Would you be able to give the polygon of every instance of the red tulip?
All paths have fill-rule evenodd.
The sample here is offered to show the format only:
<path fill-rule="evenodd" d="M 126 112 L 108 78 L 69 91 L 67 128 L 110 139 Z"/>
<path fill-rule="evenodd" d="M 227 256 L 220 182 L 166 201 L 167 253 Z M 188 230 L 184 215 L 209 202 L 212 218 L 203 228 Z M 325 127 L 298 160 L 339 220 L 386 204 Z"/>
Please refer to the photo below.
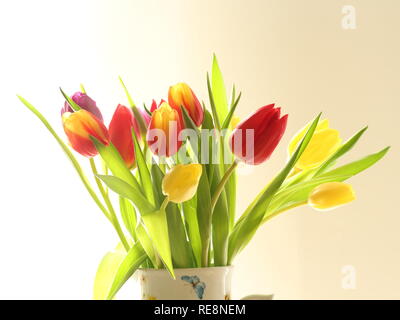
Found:
<path fill-rule="evenodd" d="M 164 101 L 159 108 L 155 109 L 152 115 L 147 136 L 147 143 L 154 154 L 161 156 L 165 156 L 169 157 L 177 152 L 182 144 L 182 141 L 178 141 L 179 134 L 182 128 L 178 111 L 172 108 Z"/>
<path fill-rule="evenodd" d="M 90 138 L 91 136 L 95 138 L 105 145 L 109 145 L 109 137 L 108 132 L 102 121 L 101 121 L 91 113 L 83 109 L 73 113 L 67 112 L 63 113 L 62 118 L 64 130 L 69 140 L 70 144 L 74 150 L 87 157 L 93 157 L 98 153 L 91 139 Z"/>
<path fill-rule="evenodd" d="M 190 87 L 185 83 L 179 83 L 170 87 L 168 95 L 168 101 L 171 107 L 178 111 L 181 116 L 181 105 L 185 108 L 193 121 L 197 125 L 195 126 L 200 126 L 202 123 L 204 115 L 204 111 L 199 101 L 194 93 Z"/>
<path fill-rule="evenodd" d="M 94 100 L 90 98 L 87 94 L 80 92 L 76 92 L 71 98 L 78 106 L 85 110 L 90 112 L 94 115 L 100 120 L 103 121 L 103 118 L 101 113 Z M 61 115 L 62 115 L 66 112 L 71 112 L 72 114 L 73 110 L 71 106 L 70 106 L 68 102 L 65 102 L 63 107 L 61 111 Z"/>
<path fill-rule="evenodd" d="M 238 124 L 230 139 L 230 145 L 233 153 L 245 163 L 257 165 L 267 160 L 273 152 L 284 134 L 286 127 L 288 115 L 280 117 L 280 108 L 274 108 L 274 104 L 270 104 L 259 109 L 245 120 Z M 255 140 L 247 141 L 246 136 L 246 130 L 253 130 Z"/>
<path fill-rule="evenodd" d="M 135 162 L 134 145 L 132 135 L 132 128 L 138 138 L 140 136 L 139 129 L 134 117 L 133 113 L 131 109 L 119 104 L 116 109 L 114 113 L 111 121 L 109 127 L 110 140 L 117 149 L 129 169 L 135 166 Z"/>

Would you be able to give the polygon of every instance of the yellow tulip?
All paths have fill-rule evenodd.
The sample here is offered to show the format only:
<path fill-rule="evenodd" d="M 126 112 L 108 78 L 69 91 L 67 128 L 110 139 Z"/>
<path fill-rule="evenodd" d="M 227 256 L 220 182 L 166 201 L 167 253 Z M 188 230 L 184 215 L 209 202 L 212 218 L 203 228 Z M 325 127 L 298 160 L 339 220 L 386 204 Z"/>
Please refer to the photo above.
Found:
<path fill-rule="evenodd" d="M 202 172 L 202 166 L 199 164 L 192 164 L 184 165 L 180 164 L 173 167 L 164 177 L 162 183 L 162 188 L 164 195 L 168 196 L 168 200 L 175 203 L 180 203 L 191 199 L 195 195 Z"/>
<path fill-rule="evenodd" d="M 340 146 L 342 142 L 339 131 L 329 128 L 329 120 L 325 119 L 319 123 L 309 144 L 296 164 L 296 167 L 301 170 L 310 169 L 317 167 L 330 157 Z M 311 124 L 308 124 L 297 134 L 290 140 L 288 151 L 290 156 L 294 153 L 299 143 L 303 138 Z"/>
<path fill-rule="evenodd" d="M 332 209 L 336 207 L 350 202 L 356 199 L 355 193 L 351 185 L 345 183 L 339 182 L 330 182 L 328 183 L 324 183 L 313 189 L 308 198 L 308 204 L 315 209 L 321 210 Z"/>

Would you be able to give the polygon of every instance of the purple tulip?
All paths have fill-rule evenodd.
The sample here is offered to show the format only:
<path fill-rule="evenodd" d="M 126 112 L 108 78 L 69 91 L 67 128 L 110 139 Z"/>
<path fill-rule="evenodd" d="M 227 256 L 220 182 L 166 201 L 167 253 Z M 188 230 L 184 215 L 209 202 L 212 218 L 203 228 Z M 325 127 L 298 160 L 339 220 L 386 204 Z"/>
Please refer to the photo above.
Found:
<path fill-rule="evenodd" d="M 90 98 L 87 94 L 80 92 L 76 92 L 71 98 L 78 106 L 85 110 L 90 112 L 91 113 L 100 120 L 103 121 L 103 118 L 101 113 L 94 100 Z M 61 110 L 61 115 L 65 113 L 66 112 L 74 112 L 71 106 L 70 106 L 68 102 L 64 102 L 64 106 Z"/>

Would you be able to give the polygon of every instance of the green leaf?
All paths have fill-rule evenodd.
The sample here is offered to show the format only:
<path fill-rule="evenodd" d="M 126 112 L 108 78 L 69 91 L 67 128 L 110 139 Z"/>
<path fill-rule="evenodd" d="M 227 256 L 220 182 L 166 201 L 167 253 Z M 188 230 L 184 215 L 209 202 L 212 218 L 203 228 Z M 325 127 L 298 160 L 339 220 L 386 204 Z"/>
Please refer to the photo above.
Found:
<path fill-rule="evenodd" d="M 364 127 L 352 137 L 345 143 L 321 165 L 319 167 L 305 170 L 295 175 L 286 181 L 283 185 L 281 189 L 293 186 L 301 182 L 310 180 L 313 177 L 318 176 L 335 165 L 336 160 L 341 157 L 352 149 L 361 137 L 368 127 Z"/>
<path fill-rule="evenodd" d="M 108 252 L 102 259 L 98 267 L 95 278 L 93 292 L 93 300 L 105 300 L 109 297 L 110 290 L 119 267 L 126 256 L 126 252 L 122 251 L 114 251 L 112 252 Z"/>
<path fill-rule="evenodd" d="M 273 197 L 280 187 L 304 151 L 312 137 L 321 115 L 318 116 L 311 125 L 306 134 L 287 164 L 284 168 L 273 180 L 261 195 L 257 196 L 258 200 L 251 208 L 240 222 L 236 224 L 230 236 L 229 243 L 228 260 L 228 264 L 230 264 L 236 255 L 247 245 L 254 235 L 261 224 L 267 209 Z"/>
<path fill-rule="evenodd" d="M 137 220 L 135 208 L 129 200 L 121 196 L 119 198 L 119 202 L 121 214 L 122 219 L 126 228 L 132 237 L 135 241 L 137 240 L 136 231 Z"/>
<path fill-rule="evenodd" d="M 229 216 L 229 227 L 230 231 L 232 230 L 234 225 L 236 213 L 236 203 L 237 181 L 237 177 L 236 172 L 233 172 L 229 178 L 225 186 L 225 190 L 227 201 Z"/>
<path fill-rule="evenodd" d="M 222 129 L 226 129 L 228 128 L 230 124 L 235 111 L 240 100 L 241 96 L 242 93 L 240 92 L 238 97 L 235 101 L 230 109 L 228 114 L 225 119 L 222 126 Z"/>
<path fill-rule="evenodd" d="M 208 178 L 209 182 L 213 180 L 214 168 L 213 161 L 214 149 L 217 150 L 218 145 L 214 142 L 216 142 L 214 137 L 210 136 L 212 135 L 208 136 L 208 158 L 206 156 L 203 152 L 202 148 L 199 148 L 199 149 L 201 153 L 201 163 L 205 163 L 205 167 L 207 171 Z M 205 129 L 210 130 L 209 132 L 214 129 L 214 124 L 212 116 L 208 110 L 205 110 L 203 123 L 202 125 L 202 129 Z M 206 137 L 205 135 L 206 131 L 202 131 L 202 135 L 200 141 L 200 142 L 205 141 Z M 205 153 L 207 150 L 204 150 Z"/>
<path fill-rule="evenodd" d="M 81 109 L 79 105 L 74 102 L 60 87 L 60 90 L 62 94 L 68 103 L 74 111 L 79 111 Z"/>
<path fill-rule="evenodd" d="M 140 180 L 144 191 L 144 194 L 152 205 L 155 206 L 155 197 L 154 197 L 152 181 L 150 173 L 146 163 L 145 158 L 139 145 L 134 131 L 133 130 L 132 135 L 134 143 L 134 148 L 137 167 L 140 176 Z"/>
<path fill-rule="evenodd" d="M 361 137 L 368 128 L 367 126 L 366 126 L 358 132 L 345 143 L 328 159 L 320 166 L 315 174 L 317 176 L 322 173 L 333 163 L 338 159 L 349 151 L 351 150 Z"/>
<path fill-rule="evenodd" d="M 152 212 L 156 209 L 154 207 L 142 194 L 139 188 L 134 187 L 123 180 L 115 176 L 105 175 L 97 175 L 97 177 L 105 183 L 107 187 L 108 187 L 115 192 L 121 196 L 132 201 L 136 205 L 140 212 L 142 216 Z"/>
<path fill-rule="evenodd" d="M 162 182 L 164 175 L 164 174 L 158 165 L 159 164 L 154 163 L 151 167 L 151 174 L 152 178 L 153 192 L 155 196 L 156 202 L 157 207 L 159 207 L 162 203 L 165 197 L 162 192 Z"/>
<path fill-rule="evenodd" d="M 173 278 L 175 278 L 171 254 L 171 249 L 170 244 L 168 227 L 166 214 L 165 210 L 159 210 L 142 216 L 143 221 L 148 233 L 159 256 L 170 273 Z"/>
<path fill-rule="evenodd" d="M 182 106 L 180 107 L 182 112 L 183 118 L 186 128 L 187 128 L 194 130 L 199 136 L 199 130 L 195 123 L 194 123 L 187 110 Z"/>
<path fill-rule="evenodd" d="M 214 266 L 223 266 L 227 265 L 228 253 L 228 244 L 230 228 L 230 220 L 227 201 L 226 192 L 223 190 L 219 197 L 212 214 L 212 237 L 214 260 Z M 214 177 L 211 189 L 213 195 L 216 188 L 221 179 L 217 167 L 214 170 Z"/>
<path fill-rule="evenodd" d="M 210 104 L 214 121 L 216 129 L 221 130 L 221 123 L 218 115 L 218 111 L 217 111 L 213 94 L 209 77 L 208 72 L 207 74 L 207 87 L 209 96 Z"/>
<path fill-rule="evenodd" d="M 305 203 L 306 202 L 311 191 L 316 187 L 321 184 L 329 182 L 342 182 L 367 169 L 384 157 L 390 148 L 388 147 L 378 152 L 370 155 L 358 160 L 350 163 L 325 173 L 325 174 L 315 177 L 309 181 L 305 181 L 289 187 L 277 193 L 274 197 L 264 217 L 264 221 L 268 220 L 270 216 L 275 215 L 275 213 L 283 211 L 296 205 Z"/>
<path fill-rule="evenodd" d="M 211 210 L 211 202 L 210 187 L 208 179 L 206 170 L 203 165 L 202 175 L 199 182 L 197 194 L 197 217 L 199 228 L 201 231 L 202 250 L 201 265 L 203 267 L 208 267 L 208 257 L 210 244 L 211 234 L 212 213 Z"/>
<path fill-rule="evenodd" d="M 118 267 L 109 290 L 107 290 L 107 299 L 111 300 L 123 285 L 133 274 L 147 258 L 146 254 L 140 244 L 136 243 L 129 251 Z M 112 263 L 109 265 L 113 265 Z"/>
<path fill-rule="evenodd" d="M 189 241 L 190 244 L 195 257 L 196 263 L 196 267 L 201 267 L 201 254 L 202 246 L 199 226 L 197 218 L 197 198 L 196 196 L 188 201 L 182 203 L 182 205 Z"/>
<path fill-rule="evenodd" d="M 172 259 L 174 267 L 179 268 L 190 268 L 195 267 L 195 263 L 193 259 L 193 254 L 190 245 L 187 240 L 187 237 L 184 224 L 182 218 L 181 213 L 177 205 L 173 203 L 169 203 L 166 209 L 167 220 L 169 232 L 169 236 L 171 245 Z"/>
<path fill-rule="evenodd" d="M 106 164 L 109 169 L 110 169 L 114 176 L 121 179 L 139 191 L 143 195 L 139 184 L 136 179 L 131 172 L 126 166 L 126 165 L 118 151 L 111 142 L 108 146 L 104 145 L 94 137 L 90 137 L 93 142 L 100 155 Z"/>
<path fill-rule="evenodd" d="M 136 229 L 136 233 L 139 240 L 143 248 L 153 265 L 157 268 L 161 267 L 162 266 L 158 259 L 157 259 L 153 243 L 143 225 L 143 222 L 141 222 L 137 225 Z"/>
<path fill-rule="evenodd" d="M 384 157 L 385 154 L 389 151 L 390 147 L 387 147 L 376 153 L 367 156 L 361 159 L 339 167 L 334 169 L 319 176 L 320 178 L 324 178 L 332 176 L 340 176 L 349 175 L 350 177 L 368 168 Z"/>
<path fill-rule="evenodd" d="M 213 57 L 212 70 L 212 77 L 211 81 L 212 87 L 212 92 L 219 121 L 223 122 L 228 114 L 228 105 L 225 86 L 222 74 L 217 61 L 216 55 L 214 53 Z"/>
<path fill-rule="evenodd" d="M 187 108 L 181 107 L 181 109 L 182 113 L 186 128 L 194 130 L 198 138 L 200 136 L 200 132 L 199 130 L 191 118 L 186 109 Z M 190 144 L 195 152 L 196 156 L 198 154 L 199 146 L 199 141 L 200 139 L 192 141 L 192 139 L 188 138 Z M 196 144 L 197 142 L 197 146 Z"/>
<path fill-rule="evenodd" d="M 129 103 L 132 110 L 134 114 L 134 116 L 138 123 L 140 132 L 142 136 L 142 138 L 144 138 L 147 130 L 147 126 L 145 121 L 143 118 L 143 117 L 136 106 L 130 94 L 121 77 L 119 77 L 120 84 L 121 84 L 127 97 Z"/>

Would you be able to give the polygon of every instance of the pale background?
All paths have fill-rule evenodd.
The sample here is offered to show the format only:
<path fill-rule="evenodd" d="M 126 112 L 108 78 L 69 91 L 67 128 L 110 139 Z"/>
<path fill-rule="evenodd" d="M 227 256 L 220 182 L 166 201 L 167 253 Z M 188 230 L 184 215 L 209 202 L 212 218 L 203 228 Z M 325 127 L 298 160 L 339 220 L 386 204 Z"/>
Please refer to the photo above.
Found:
<path fill-rule="evenodd" d="M 210 69 L 212 52 L 217 54 L 229 88 L 234 81 L 244 93 L 238 113 L 242 117 L 264 104 L 274 102 L 290 114 L 287 132 L 271 161 L 240 177 L 238 205 L 241 211 L 286 160 L 285 145 L 296 130 L 322 110 L 345 139 L 368 123 L 369 129 L 362 141 L 347 159 L 352 160 L 391 144 L 392 150 L 385 159 L 367 172 L 351 180 L 359 197 L 356 202 L 330 213 L 320 213 L 306 207 L 278 217 L 260 230 L 254 240 L 236 261 L 235 298 L 250 293 L 275 293 L 277 299 L 307 299 L 400 298 L 400 216 L 397 208 L 399 172 L 400 65 L 399 58 L 400 2 L 396 0 L 314 0 L 138 1 L 14 1 L 0 2 L 0 80 L 1 102 L 0 131 L 1 143 L 0 214 L 0 298 L 91 299 L 92 284 L 97 265 L 104 253 L 113 247 L 117 240 L 111 228 L 92 202 L 63 153 L 35 117 L 16 100 L 15 93 L 23 95 L 41 110 L 62 134 L 59 113 L 63 100 L 58 91 L 60 85 L 71 94 L 83 83 L 109 119 L 117 103 L 126 102 L 117 80 L 118 74 L 123 77 L 138 103 L 165 97 L 169 85 L 182 80 L 188 82 L 200 97 L 206 97 L 205 72 Z M 342 28 L 343 5 L 353 5 L 356 11 L 356 30 L 346 30 Z M 342 268 L 350 265 L 355 274 L 355 289 L 344 289 Z M 121 298 L 132 298 L 137 290 L 132 282 L 121 294 Z"/>

